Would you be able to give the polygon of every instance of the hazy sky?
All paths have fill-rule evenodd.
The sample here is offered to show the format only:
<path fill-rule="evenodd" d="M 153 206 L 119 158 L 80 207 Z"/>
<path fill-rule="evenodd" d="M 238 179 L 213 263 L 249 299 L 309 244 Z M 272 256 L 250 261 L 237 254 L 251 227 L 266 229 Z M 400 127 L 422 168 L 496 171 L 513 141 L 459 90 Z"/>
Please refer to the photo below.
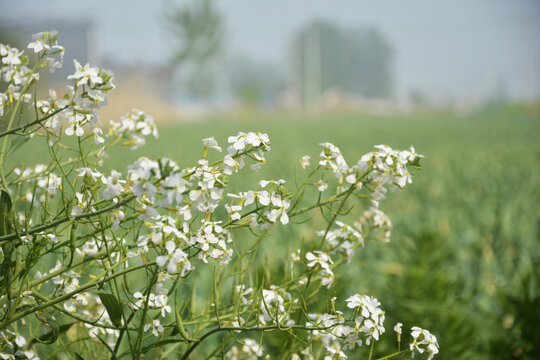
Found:
<path fill-rule="evenodd" d="M 357 0 L 218 0 L 217 4 L 226 17 L 227 35 L 231 51 L 244 53 L 256 58 L 285 67 L 287 57 L 286 52 L 292 33 L 299 27 L 316 18 L 331 20 L 348 27 L 376 26 L 391 42 L 396 50 L 395 72 L 398 94 L 402 99 L 413 89 L 421 89 L 436 98 L 477 98 L 492 93 L 503 84 L 508 95 L 515 98 L 540 98 L 540 0 L 392 0 L 365 1 Z M 163 13 L 174 4 L 183 4 L 187 1 L 147 0 L 143 1 L 111 0 L 78 1 L 70 0 L 0 0 L 0 20 L 23 21 L 82 19 L 93 21 L 98 28 L 98 46 L 102 56 L 125 62 L 140 62 L 163 63 L 169 59 L 174 41 L 168 37 L 163 27 Z"/>

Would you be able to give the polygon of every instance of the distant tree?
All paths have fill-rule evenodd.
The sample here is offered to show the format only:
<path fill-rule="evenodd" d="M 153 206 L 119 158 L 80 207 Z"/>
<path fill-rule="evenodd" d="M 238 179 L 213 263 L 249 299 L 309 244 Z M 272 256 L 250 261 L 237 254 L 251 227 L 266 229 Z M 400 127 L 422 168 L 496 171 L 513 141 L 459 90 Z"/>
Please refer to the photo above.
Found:
<path fill-rule="evenodd" d="M 193 94 L 199 96 L 211 95 L 215 88 L 216 82 L 216 67 L 224 52 L 225 44 L 224 18 L 214 5 L 212 0 L 194 0 L 184 6 L 168 9 L 166 13 L 166 27 L 173 38 L 175 45 L 175 50 L 173 62 L 180 67 L 180 73 L 186 89 Z"/>
<path fill-rule="evenodd" d="M 291 66 L 293 81 L 303 101 L 308 102 L 316 100 L 327 90 L 333 87 L 342 88 L 345 92 L 366 97 L 373 97 L 388 98 L 392 96 L 393 88 L 393 49 L 388 40 L 377 29 L 344 29 L 330 22 L 317 20 L 299 30 L 293 38 L 290 54 Z"/>

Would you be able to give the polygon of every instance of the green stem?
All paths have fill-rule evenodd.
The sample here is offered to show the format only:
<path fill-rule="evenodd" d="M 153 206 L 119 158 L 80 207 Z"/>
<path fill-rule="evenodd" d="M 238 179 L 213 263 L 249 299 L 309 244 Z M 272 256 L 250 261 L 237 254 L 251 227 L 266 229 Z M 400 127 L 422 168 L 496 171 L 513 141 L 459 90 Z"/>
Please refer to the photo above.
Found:
<path fill-rule="evenodd" d="M 52 112 L 41 118 L 39 118 L 29 123 L 0 133 L 0 138 L 11 134 L 16 133 L 21 130 L 25 131 L 27 128 L 40 123 L 56 115 L 66 109 L 69 106 L 65 106 L 60 108 L 59 108 Z"/>
<path fill-rule="evenodd" d="M 391 354 L 383 357 L 378 358 L 375 360 L 384 360 L 389 359 L 396 356 L 403 354 L 404 354 L 410 351 L 409 349 L 405 349 Z"/>
<path fill-rule="evenodd" d="M 25 94 L 29 87 L 32 79 L 32 76 L 36 70 L 41 61 L 41 56 L 32 69 L 27 75 L 28 77 L 26 82 L 23 88 L 12 112 L 6 131 L 10 131 L 17 112 L 20 104 L 23 99 Z M 0 154 L 0 175 L 1 181 L 3 186 L 6 191 L 8 190 L 8 185 L 5 177 L 4 168 L 4 159 L 7 143 L 8 137 L 6 136 L 3 141 L 2 148 Z"/>
<path fill-rule="evenodd" d="M 369 357 L 368 360 L 371 360 L 372 359 L 373 351 L 375 343 L 373 340 L 370 347 Z"/>

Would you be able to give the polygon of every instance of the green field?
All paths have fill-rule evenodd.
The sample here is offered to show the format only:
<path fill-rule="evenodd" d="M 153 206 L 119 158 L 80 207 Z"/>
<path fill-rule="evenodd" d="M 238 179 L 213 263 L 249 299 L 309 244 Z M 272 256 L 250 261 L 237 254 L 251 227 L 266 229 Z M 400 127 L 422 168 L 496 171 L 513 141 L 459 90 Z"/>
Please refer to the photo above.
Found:
<path fill-rule="evenodd" d="M 390 217 L 394 225 L 391 244 L 369 243 L 350 267 L 349 271 L 333 290 L 341 300 L 352 293 L 365 293 L 378 297 L 387 313 L 385 342 L 375 350 L 382 355 L 393 351 L 394 337 L 391 330 L 397 320 L 409 327 L 415 325 L 429 329 L 438 337 L 441 349 L 438 359 L 534 359 L 539 352 L 540 336 L 537 326 L 540 322 L 540 206 L 540 111 L 538 107 L 498 106 L 463 115 L 452 113 L 418 113 L 383 117 L 353 114 L 293 115 L 260 114 L 218 117 L 194 122 L 160 127 L 160 138 L 135 151 L 124 148 L 111 151 L 103 170 L 115 168 L 120 170 L 140 156 L 152 158 L 167 157 L 177 160 L 180 166 L 191 166 L 200 157 L 202 150 L 201 138 L 213 136 L 225 147 L 227 137 L 241 131 L 261 131 L 269 134 L 272 144 L 266 166 L 257 173 L 250 172 L 233 181 L 233 189 L 240 191 L 256 189 L 258 179 L 285 178 L 294 189 L 294 171 L 302 178 L 299 160 L 302 155 L 310 155 L 315 162 L 320 150 L 318 143 L 328 140 L 339 147 L 350 165 L 375 145 L 383 143 L 400 150 L 414 144 L 418 153 L 425 155 L 423 170 L 417 173 L 413 183 L 402 192 L 392 194 L 380 206 Z M 316 217 L 301 227 L 281 227 L 264 243 L 265 255 L 275 261 L 286 261 L 286 254 L 274 250 L 278 244 L 290 249 L 313 236 L 313 230 L 318 230 Z M 29 165 L 40 160 L 39 149 L 23 148 L 11 160 Z M 348 220 L 354 221 L 363 208 L 351 212 Z"/>

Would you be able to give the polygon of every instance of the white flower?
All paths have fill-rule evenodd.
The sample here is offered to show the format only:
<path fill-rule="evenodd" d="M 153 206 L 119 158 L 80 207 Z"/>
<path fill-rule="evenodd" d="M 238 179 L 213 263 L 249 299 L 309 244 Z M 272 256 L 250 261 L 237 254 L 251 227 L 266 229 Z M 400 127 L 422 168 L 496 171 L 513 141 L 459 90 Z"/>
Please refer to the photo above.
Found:
<path fill-rule="evenodd" d="M 255 163 L 250 166 L 252 170 L 257 171 L 262 167 L 262 165 L 266 163 L 266 160 L 262 151 L 260 151 L 252 153 L 254 160 L 258 162 Z"/>
<path fill-rule="evenodd" d="M 64 52 L 64 48 L 58 45 L 56 40 L 57 36 L 57 31 L 45 31 L 35 34 L 33 34 L 32 37 L 33 42 L 29 43 L 27 47 L 30 49 L 33 49 L 34 53 L 38 53 L 45 50 L 45 53 L 48 53 L 50 55 L 60 53 L 60 58 L 62 59 Z M 45 58 L 48 60 L 52 58 Z M 56 62 L 62 64 L 55 60 L 55 64 Z M 49 50 L 53 50 L 50 53 Z"/>
<path fill-rule="evenodd" d="M 357 316 L 355 320 L 356 325 L 353 330 L 356 333 L 362 332 L 366 337 L 366 344 L 369 345 L 372 338 L 378 341 L 381 334 L 385 332 L 384 323 L 385 317 L 385 313 L 380 307 L 380 303 L 376 298 L 363 295 L 356 294 L 346 299 L 347 307 L 354 309 L 361 316 Z M 349 337 L 353 335 L 348 334 Z"/>
<path fill-rule="evenodd" d="M 215 137 L 212 137 L 208 138 L 202 139 L 203 145 L 208 149 L 214 149 L 220 152 L 222 152 L 222 151 L 221 147 L 218 146 L 218 142 L 213 138 Z"/>
<path fill-rule="evenodd" d="M 106 178 L 102 176 L 102 183 L 106 185 L 106 189 L 102 192 L 102 196 L 104 200 L 109 200 L 114 198 L 120 195 L 123 189 L 123 185 L 126 181 L 120 179 L 122 174 L 116 171 L 117 170 L 112 170 L 110 176 Z"/>
<path fill-rule="evenodd" d="M 400 322 L 398 322 L 394 327 L 394 331 L 399 335 L 403 334 L 402 333 L 402 328 L 403 324 Z"/>
<path fill-rule="evenodd" d="M 113 230 L 117 230 L 119 227 L 120 222 L 124 219 L 124 212 L 121 210 L 112 210 L 111 212 L 112 228 Z"/>
<path fill-rule="evenodd" d="M 341 350 L 341 346 L 338 342 L 334 342 L 325 347 L 328 353 L 329 354 L 325 356 L 324 360 L 332 360 L 343 359 L 347 359 L 347 355 Z"/>
<path fill-rule="evenodd" d="M 88 63 L 83 67 L 77 60 L 74 60 L 75 72 L 74 74 L 68 76 L 68 79 L 76 79 L 76 85 L 80 86 L 88 84 L 90 86 L 103 83 L 103 79 L 99 75 L 99 69 L 94 67 L 90 67 Z"/>
<path fill-rule="evenodd" d="M 326 288 L 330 288 L 332 284 L 335 279 L 334 273 L 329 269 L 322 269 L 320 272 L 321 283 L 322 285 L 328 287 Z"/>
<path fill-rule="evenodd" d="M 25 346 L 27 342 L 25 338 L 23 336 L 19 335 L 17 335 L 15 339 L 15 343 L 21 348 Z"/>
<path fill-rule="evenodd" d="M 53 234 L 47 234 L 46 236 L 53 244 L 57 244 L 59 241 L 57 237 Z"/>
<path fill-rule="evenodd" d="M 138 299 L 139 299 L 134 305 L 135 308 L 138 309 L 145 305 L 147 301 L 147 296 L 144 295 L 140 292 L 135 292 L 133 296 Z M 150 293 L 148 297 L 148 306 L 151 307 L 155 306 L 155 295 L 151 293 Z"/>
<path fill-rule="evenodd" d="M 223 163 L 223 173 L 227 175 L 231 175 L 234 173 L 239 171 L 239 169 L 243 168 L 244 164 L 243 160 L 237 161 L 230 155 L 226 155 L 224 158 Z"/>
<path fill-rule="evenodd" d="M 55 59 L 51 57 L 46 57 L 43 62 L 43 65 L 49 67 L 49 71 L 52 73 L 53 73 L 58 69 L 62 67 L 62 62 Z M 60 56 L 63 56 L 63 51 L 61 53 L 62 55 Z"/>
<path fill-rule="evenodd" d="M 301 251 L 302 250 L 298 249 L 297 250 L 291 253 L 290 258 L 291 258 L 291 262 L 295 263 L 299 263 L 301 260 L 300 255 Z"/>
<path fill-rule="evenodd" d="M 0 339 L 3 343 L 7 344 L 10 348 L 13 348 L 14 345 L 13 344 L 10 340 L 10 338 L 16 334 L 12 331 L 8 329 L 5 329 L 5 334 L 4 331 L 0 331 Z"/>
<path fill-rule="evenodd" d="M 313 185 L 317 187 L 317 189 L 319 192 L 323 192 L 328 188 L 328 184 L 321 179 L 313 184 Z"/>
<path fill-rule="evenodd" d="M 145 324 L 144 329 L 145 332 L 149 330 L 148 329 L 152 328 L 152 332 L 157 338 L 159 335 L 159 333 L 163 333 L 164 331 L 164 329 L 159 320 L 155 319 L 150 319 L 150 322 L 147 324 Z"/>
<path fill-rule="evenodd" d="M 94 128 L 93 131 L 95 144 L 100 144 L 104 143 L 105 139 L 103 137 L 103 130 L 100 128 Z"/>
<path fill-rule="evenodd" d="M 362 329 L 365 333 L 371 335 L 377 342 L 379 339 L 380 334 L 384 333 L 385 329 L 380 325 L 378 321 L 375 321 L 371 319 L 365 319 L 364 322 Z M 369 337 L 366 341 L 367 344 L 369 344 Z"/>
<path fill-rule="evenodd" d="M 262 293 L 264 301 L 261 301 L 261 313 L 259 320 L 261 324 L 265 324 L 268 322 L 276 322 L 280 323 L 284 321 L 289 319 L 289 315 L 286 309 L 285 304 L 286 300 L 291 300 L 291 295 L 287 292 L 272 285 L 270 289 L 263 289 Z"/>
<path fill-rule="evenodd" d="M 162 317 L 166 317 L 167 313 L 171 313 L 171 308 L 168 304 L 168 299 L 167 295 L 163 294 L 155 297 L 155 306 L 159 307 L 161 312 Z"/>
<path fill-rule="evenodd" d="M 89 168 L 77 168 L 76 171 L 80 177 L 87 178 L 91 179 L 93 181 L 97 181 L 97 179 L 99 179 L 104 175 L 96 170 L 93 170 Z"/>
<path fill-rule="evenodd" d="M 316 264 L 319 264 L 322 269 L 330 270 L 329 269 L 329 265 L 333 263 L 332 259 L 326 254 L 320 251 L 314 251 L 313 253 L 309 252 L 306 254 L 306 258 L 308 261 L 307 267 L 313 268 Z"/>
<path fill-rule="evenodd" d="M 31 43 L 28 44 L 28 48 L 34 50 L 34 53 L 38 53 L 44 50 L 45 48 L 46 50 L 50 49 L 50 46 L 44 43 L 43 39 L 41 38 L 40 38 Z"/>
<path fill-rule="evenodd" d="M 339 149 L 334 145 L 327 142 L 319 144 L 324 148 L 320 154 L 321 159 L 318 163 L 322 166 L 325 166 L 331 169 L 335 174 L 337 178 L 342 176 L 347 173 L 348 169 L 346 162 L 341 153 Z"/>
<path fill-rule="evenodd" d="M 0 54 L 2 57 L 2 63 L 6 65 L 10 65 L 15 66 L 21 64 L 21 61 L 20 56 L 21 56 L 23 52 L 18 50 L 17 48 L 13 48 L 9 46 L 3 46 L 1 47 L 0 48 Z"/>
<path fill-rule="evenodd" d="M 238 205 L 234 205 L 230 206 L 226 204 L 225 207 L 231 218 L 231 220 L 238 220 L 241 218 L 241 214 L 238 212 L 242 210 L 242 206 Z"/>
<path fill-rule="evenodd" d="M 153 118 L 140 110 L 132 109 L 132 112 L 127 114 L 122 117 L 119 123 L 112 121 L 110 123 L 110 132 L 119 137 L 126 137 L 130 140 L 125 145 L 131 145 L 131 149 L 135 149 L 145 144 L 145 137 L 151 135 L 158 139 L 158 133 Z"/>
<path fill-rule="evenodd" d="M 415 352 L 422 353 L 426 352 L 429 353 L 428 360 L 431 360 L 439 351 L 439 346 L 436 337 L 427 330 L 414 326 L 411 330 L 411 335 L 413 338 L 413 342 L 408 345 L 412 353 L 412 356 L 414 356 Z"/>
<path fill-rule="evenodd" d="M 136 210 L 141 214 L 138 217 L 139 220 L 143 220 L 144 221 L 150 219 L 155 219 L 159 218 L 159 214 L 155 208 L 146 204 L 142 204 L 142 206 Z"/>
<path fill-rule="evenodd" d="M 305 170 L 308 165 L 309 167 L 310 163 L 310 156 L 306 155 L 302 157 L 300 161 L 302 168 L 303 169 Z"/>
<path fill-rule="evenodd" d="M 261 180 L 259 183 L 259 185 L 263 188 L 265 188 L 268 184 L 272 184 L 276 186 L 278 186 L 284 184 L 286 181 L 282 179 L 278 179 L 280 180 Z"/>
<path fill-rule="evenodd" d="M 229 153 L 234 153 L 245 148 L 246 144 L 246 134 L 242 132 L 240 132 L 235 136 L 230 136 L 228 139 L 228 143 L 233 145 L 229 148 Z"/>
<path fill-rule="evenodd" d="M 167 207 L 171 205 L 175 202 L 179 205 L 182 204 L 183 194 L 186 190 L 187 186 L 191 184 L 183 178 L 184 171 L 168 175 L 162 183 L 161 192 L 165 195 L 165 199 L 164 199 L 157 204 L 163 207 Z"/>
<path fill-rule="evenodd" d="M 81 214 L 88 208 L 92 201 L 92 198 L 89 199 L 85 201 L 83 199 L 84 195 L 81 193 L 76 193 L 77 202 L 76 207 L 75 205 L 72 209 L 71 216 L 76 216 Z"/>
<path fill-rule="evenodd" d="M 66 135 L 71 136 L 75 134 L 76 136 L 80 137 L 84 135 L 84 130 L 82 127 L 84 124 L 86 117 L 86 116 L 81 113 L 77 113 L 69 118 L 70 126 L 66 128 L 65 133 Z"/>
<path fill-rule="evenodd" d="M 263 146 L 265 150 L 269 150 L 269 145 L 268 147 L 269 142 L 269 138 L 267 134 L 262 134 L 258 132 L 256 133 L 251 132 L 247 134 L 246 139 L 247 143 L 255 147 Z"/>
<path fill-rule="evenodd" d="M 245 195 L 245 201 L 244 205 L 247 206 L 251 204 L 256 200 L 262 205 L 265 206 L 269 205 L 271 200 L 270 198 L 270 194 L 266 191 L 248 191 Z"/>
<path fill-rule="evenodd" d="M 6 94 L 2 93 L 0 93 L 0 117 L 3 116 L 4 112 L 4 106 L 8 104 L 8 97 Z"/>
<path fill-rule="evenodd" d="M 191 209 L 191 205 L 187 204 L 186 205 L 178 209 L 178 215 L 183 217 L 184 221 L 188 221 L 192 218 Z"/>
<path fill-rule="evenodd" d="M 289 209 L 290 203 L 290 199 L 284 199 L 274 193 L 271 197 L 272 204 L 277 207 L 266 213 L 266 217 L 272 222 L 276 222 L 279 217 L 280 222 L 285 225 L 289 222 L 289 218 L 287 212 L 288 207 Z"/>
<path fill-rule="evenodd" d="M 178 264 L 183 263 L 187 260 L 187 254 L 179 248 L 176 248 L 174 241 L 170 240 L 166 242 L 166 248 L 169 255 L 161 256 L 156 257 L 156 264 L 159 266 L 164 266 L 168 261 L 167 270 L 170 273 L 176 273 L 178 270 Z"/>

